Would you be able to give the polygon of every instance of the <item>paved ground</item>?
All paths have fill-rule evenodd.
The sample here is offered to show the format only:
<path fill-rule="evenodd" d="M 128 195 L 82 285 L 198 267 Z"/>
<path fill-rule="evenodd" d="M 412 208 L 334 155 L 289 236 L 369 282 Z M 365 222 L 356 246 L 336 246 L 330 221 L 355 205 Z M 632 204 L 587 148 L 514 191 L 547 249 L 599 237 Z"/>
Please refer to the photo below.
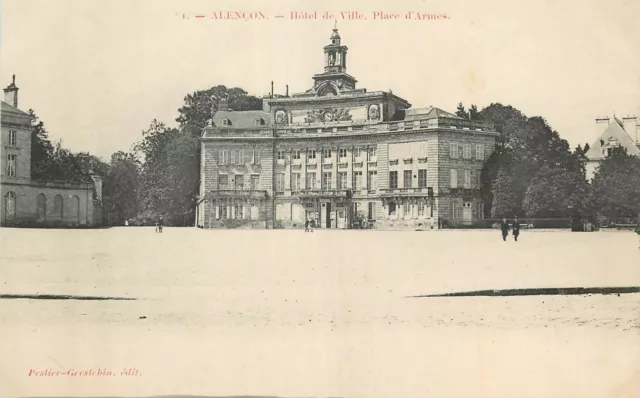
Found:
<path fill-rule="evenodd" d="M 161 236 L 147 227 L 89 231 L 0 229 L 0 295 L 23 294 L 129 297 L 136 301 L 112 301 L 0 299 L 0 396 L 131 396 L 179 394 L 208 395 L 272 395 L 292 397 L 606 397 L 638 397 L 640 393 L 640 294 L 554 296 L 413 298 L 409 296 L 488 289 L 640 286 L 640 253 L 637 235 L 621 232 L 578 233 L 562 232 L 523 232 L 520 242 L 502 242 L 498 231 L 395 232 L 355 231 L 211 231 L 167 228 Z M 103 371 L 110 376 L 70 376 L 90 369 Z M 37 376 L 32 372 L 66 372 L 71 375 Z"/>

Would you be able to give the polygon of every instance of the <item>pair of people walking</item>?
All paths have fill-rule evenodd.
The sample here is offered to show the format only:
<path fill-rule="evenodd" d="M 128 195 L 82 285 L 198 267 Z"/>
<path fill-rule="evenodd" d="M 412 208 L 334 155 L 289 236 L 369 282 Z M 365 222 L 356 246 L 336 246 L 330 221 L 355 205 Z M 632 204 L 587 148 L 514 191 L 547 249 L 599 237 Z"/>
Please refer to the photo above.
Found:
<path fill-rule="evenodd" d="M 305 222 L 305 232 L 313 232 L 314 225 L 314 221 L 312 220 L 307 219 Z"/>
<path fill-rule="evenodd" d="M 162 233 L 163 231 L 163 223 L 164 225 L 163 219 L 161 216 L 156 223 L 156 233 Z"/>
<path fill-rule="evenodd" d="M 514 240 L 518 242 L 518 239 L 520 227 L 517 217 L 514 217 L 513 223 L 510 225 L 506 218 L 503 218 L 503 220 L 501 224 L 501 229 L 503 241 L 506 241 L 510 228 L 513 232 Z"/>

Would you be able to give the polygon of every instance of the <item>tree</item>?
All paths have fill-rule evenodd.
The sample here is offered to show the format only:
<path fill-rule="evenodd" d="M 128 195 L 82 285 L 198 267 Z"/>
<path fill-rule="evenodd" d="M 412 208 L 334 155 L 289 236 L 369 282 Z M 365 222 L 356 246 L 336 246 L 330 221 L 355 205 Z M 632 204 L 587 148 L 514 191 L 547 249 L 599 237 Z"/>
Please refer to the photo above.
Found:
<path fill-rule="evenodd" d="M 38 118 L 33 109 L 28 110 L 33 119 L 32 124 L 33 129 L 31 136 L 31 178 L 37 180 L 49 179 L 49 169 L 51 166 L 54 148 L 49 138 L 43 122 Z"/>
<path fill-rule="evenodd" d="M 640 217 L 640 158 L 629 155 L 623 147 L 614 148 L 611 155 L 602 161 L 595 173 L 592 183 L 592 200 L 596 210 L 600 216 L 609 219 L 630 219 L 638 221 Z"/>
<path fill-rule="evenodd" d="M 564 168 L 546 164 L 538 171 L 529 184 L 526 191 L 523 206 L 527 216 L 533 218 L 565 218 L 577 216 L 583 217 L 587 215 L 588 208 L 587 201 L 587 184 L 583 173 Z"/>
<path fill-rule="evenodd" d="M 122 225 L 125 221 L 133 218 L 138 215 L 138 194 L 139 162 L 134 154 L 118 151 L 111 156 L 110 168 L 104 182 L 103 199 L 104 197 L 104 210 L 111 215 L 110 221 L 117 225 Z"/>
<path fill-rule="evenodd" d="M 491 212 L 493 218 L 497 218 L 510 217 L 516 215 L 519 211 L 518 202 L 513 187 L 513 179 L 510 170 L 505 167 L 501 167 L 497 173 L 496 177 L 493 183 L 493 200 Z"/>
<path fill-rule="evenodd" d="M 457 107 L 457 109 L 455 113 L 458 116 L 462 118 L 467 119 L 469 118 L 469 114 L 466 110 L 462 102 L 460 102 Z"/>
<path fill-rule="evenodd" d="M 569 150 L 569 144 L 564 140 L 560 138 L 559 134 L 550 127 L 544 118 L 538 117 L 529 118 L 513 107 L 499 104 L 492 104 L 480 112 L 480 118 L 493 122 L 499 135 L 496 140 L 496 150 L 485 166 L 482 177 L 482 188 L 483 200 L 501 200 L 497 205 L 485 203 L 485 208 L 492 208 L 492 215 L 497 208 L 499 214 L 505 214 L 509 211 L 518 212 L 522 210 L 525 193 L 533 178 L 544 166 L 570 170 L 574 173 L 580 173 L 584 168 L 578 157 Z M 498 176 L 498 170 L 505 169 L 500 181 L 503 186 L 499 187 L 494 186 Z M 506 195 L 504 191 L 508 176 L 510 193 Z M 500 198 L 496 194 L 496 190 L 500 191 Z M 512 200 L 507 204 L 504 200 Z"/>
<path fill-rule="evenodd" d="M 222 84 L 209 89 L 197 91 L 192 94 L 188 94 L 184 99 L 184 104 L 179 110 L 179 115 L 176 120 L 182 128 L 188 127 L 192 134 L 199 135 L 207 122 L 218 109 L 220 99 L 226 98 L 230 108 L 236 111 L 253 110 L 258 110 L 262 109 L 262 100 L 249 94 L 241 88 L 228 88 Z"/>

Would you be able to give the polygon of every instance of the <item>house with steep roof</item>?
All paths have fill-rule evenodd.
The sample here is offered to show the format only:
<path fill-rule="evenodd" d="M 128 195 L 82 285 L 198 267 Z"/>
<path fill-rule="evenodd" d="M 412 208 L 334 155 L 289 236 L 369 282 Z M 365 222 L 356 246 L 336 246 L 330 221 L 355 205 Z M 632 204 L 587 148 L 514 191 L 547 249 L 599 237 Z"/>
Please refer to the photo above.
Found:
<path fill-rule="evenodd" d="M 640 129 L 640 123 L 636 116 L 627 116 L 620 119 L 614 115 L 612 119 L 608 117 L 596 118 L 596 128 L 597 138 L 590 147 L 586 155 L 588 160 L 586 166 L 587 179 L 590 181 L 593 177 L 601 161 L 610 156 L 614 148 L 621 147 L 626 148 L 628 155 L 640 156 L 640 143 L 639 139 Z"/>
<path fill-rule="evenodd" d="M 4 89 L 5 99 L 1 104 L 0 131 L 0 224 L 4 227 L 18 226 L 37 227 L 92 227 L 101 225 L 102 217 L 102 209 L 101 200 L 102 184 L 99 176 L 92 176 L 92 183 L 77 183 L 66 181 L 49 181 L 35 180 L 31 178 L 31 153 L 33 128 L 32 123 L 34 117 L 18 108 L 18 88 L 15 83 L 15 74 L 12 83 Z"/>

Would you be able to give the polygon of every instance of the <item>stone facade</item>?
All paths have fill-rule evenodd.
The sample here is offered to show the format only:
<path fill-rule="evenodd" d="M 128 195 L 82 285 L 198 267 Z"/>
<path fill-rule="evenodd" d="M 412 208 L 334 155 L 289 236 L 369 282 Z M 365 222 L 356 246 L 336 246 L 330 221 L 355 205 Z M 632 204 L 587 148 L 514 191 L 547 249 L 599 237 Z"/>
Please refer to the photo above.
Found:
<path fill-rule="evenodd" d="M 341 45 L 339 33 L 334 29 L 330 45 L 325 47 L 325 72 L 314 76 L 314 87 L 306 92 L 289 96 L 270 95 L 264 98 L 262 111 L 233 112 L 222 99 L 219 108 L 202 134 L 202 173 L 197 225 L 204 228 L 236 227 L 241 228 L 302 228 L 308 219 L 321 228 L 348 228 L 353 220 L 365 218 L 368 227 L 387 229 L 437 229 L 446 224 L 470 224 L 483 218 L 479 179 L 485 161 L 494 149 L 496 133 L 490 123 L 468 121 L 434 107 L 415 109 L 405 100 L 389 92 L 370 92 L 355 87 L 356 79 L 346 73 L 346 47 Z"/>
<path fill-rule="evenodd" d="M 0 226 L 69 227 L 92 227 L 101 225 L 102 218 L 101 203 L 101 180 L 96 176 L 92 184 L 79 184 L 60 181 L 37 181 L 31 179 L 31 147 L 32 119 L 30 115 L 18 109 L 18 89 L 14 82 L 4 90 L 6 102 L 2 101 L 2 111 L 0 129 L 0 199 Z"/>

